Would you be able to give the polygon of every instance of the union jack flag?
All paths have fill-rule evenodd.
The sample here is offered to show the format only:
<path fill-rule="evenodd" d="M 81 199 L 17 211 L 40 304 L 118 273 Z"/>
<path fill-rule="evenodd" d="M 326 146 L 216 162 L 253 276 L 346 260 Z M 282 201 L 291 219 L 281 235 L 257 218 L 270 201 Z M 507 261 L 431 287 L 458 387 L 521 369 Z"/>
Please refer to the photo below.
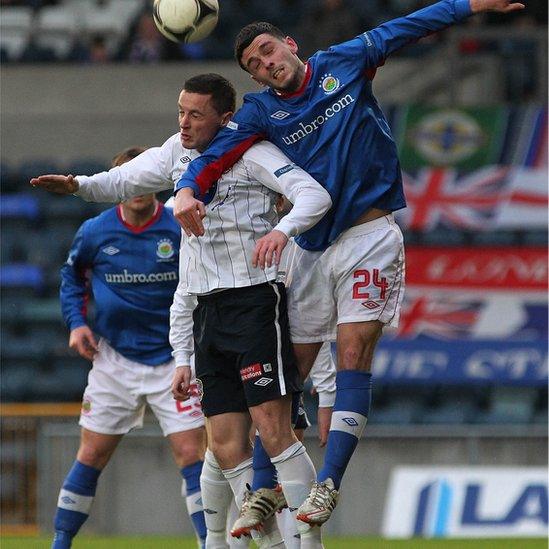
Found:
<path fill-rule="evenodd" d="M 482 302 L 451 298 L 450 296 L 446 295 L 442 298 L 421 296 L 405 298 L 402 309 L 397 337 L 403 339 L 412 339 L 420 335 L 424 335 L 437 338 L 448 339 L 466 339 L 472 337 L 472 329 L 479 318 Z"/>
<path fill-rule="evenodd" d="M 411 230 L 428 230 L 440 225 L 463 229 L 472 228 L 485 230 L 490 221 L 496 216 L 500 203 L 508 197 L 506 191 L 510 183 L 508 176 L 510 168 L 498 166 L 491 166 L 460 177 L 454 169 L 426 169 L 419 171 L 415 179 L 404 172 L 403 177 L 408 207 L 403 213 L 403 223 Z"/>

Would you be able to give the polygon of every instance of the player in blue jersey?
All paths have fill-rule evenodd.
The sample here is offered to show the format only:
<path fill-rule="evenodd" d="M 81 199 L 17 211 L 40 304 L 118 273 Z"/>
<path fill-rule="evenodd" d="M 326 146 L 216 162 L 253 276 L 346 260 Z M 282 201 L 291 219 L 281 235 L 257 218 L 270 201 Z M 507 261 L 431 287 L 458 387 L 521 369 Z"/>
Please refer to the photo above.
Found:
<path fill-rule="evenodd" d="M 246 95 L 242 107 L 201 156 L 191 164 L 177 185 L 174 213 L 188 234 L 203 235 L 204 200 L 209 187 L 255 142 L 264 138 L 272 141 L 291 159 L 324 185 L 331 195 L 333 207 L 317 225 L 295 239 L 299 246 L 290 262 L 288 291 L 291 331 L 301 373 L 305 377 L 313 362 L 323 339 L 336 337 L 338 358 L 337 391 L 324 464 L 308 498 L 299 509 L 298 518 L 306 522 L 321 524 L 327 520 L 335 506 L 342 477 L 366 424 L 371 398 L 371 367 L 374 350 L 384 326 L 397 324 L 403 292 L 404 258 L 402 236 L 391 212 L 406 207 L 396 147 L 386 120 L 372 92 L 372 81 L 376 70 L 393 51 L 426 35 L 462 21 L 474 13 L 492 10 L 505 13 L 523 9 L 523 4 L 509 0 L 444 0 L 406 16 L 390 21 L 349 41 L 316 53 L 305 63 L 299 59 L 297 42 L 269 23 L 254 23 L 243 28 L 236 39 L 235 52 L 239 65 L 267 90 Z"/>
<path fill-rule="evenodd" d="M 173 400 L 171 390 L 174 363 L 169 342 L 169 310 L 178 281 L 178 262 L 181 231 L 173 216 L 151 193 L 127 201 L 85 222 L 80 228 L 73 242 L 68 259 L 61 271 L 61 302 L 64 319 L 70 331 L 69 345 L 83 357 L 94 362 L 83 398 L 80 420 L 81 440 L 75 461 L 63 484 L 54 521 L 55 532 L 52 549 L 70 548 L 73 538 L 87 518 L 93 501 L 99 476 L 111 457 L 123 435 L 132 429 L 142 425 L 145 405 L 149 403 L 170 443 L 176 463 L 186 484 L 186 504 L 201 548 L 206 536 L 199 481 L 205 450 L 204 418 L 197 395 L 182 403 Z M 94 297 L 96 313 L 93 332 L 86 319 L 86 301 L 90 292 Z M 121 153 L 114 159 L 114 165 L 119 165 L 137 156 L 144 149 L 132 148 Z M 92 274 L 89 283 L 86 276 L 88 271 Z"/>

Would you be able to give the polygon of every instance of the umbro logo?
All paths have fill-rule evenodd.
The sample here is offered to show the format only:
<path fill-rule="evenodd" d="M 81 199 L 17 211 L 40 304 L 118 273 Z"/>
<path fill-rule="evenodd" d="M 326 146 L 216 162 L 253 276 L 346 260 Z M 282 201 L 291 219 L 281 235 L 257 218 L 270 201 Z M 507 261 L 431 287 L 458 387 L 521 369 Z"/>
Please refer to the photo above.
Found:
<path fill-rule="evenodd" d="M 279 110 L 274 113 L 270 115 L 270 117 L 278 120 L 282 120 L 291 115 L 287 112 L 285 111 Z"/>
<path fill-rule="evenodd" d="M 348 425 L 354 427 L 358 426 L 358 422 L 353 418 L 352 417 L 348 417 L 346 418 L 342 418 L 343 423 L 344 422 Z"/>
<path fill-rule="evenodd" d="M 254 383 L 254 385 L 264 387 L 271 383 L 273 380 L 269 378 L 263 377 L 262 377 Z"/>
<path fill-rule="evenodd" d="M 113 246 L 109 246 L 102 249 L 102 251 L 108 255 L 112 256 L 118 253 L 119 253 L 120 250 L 117 248 Z"/>
<path fill-rule="evenodd" d="M 62 502 L 66 504 L 74 504 L 77 502 L 68 496 L 63 496 L 61 499 Z"/>
<path fill-rule="evenodd" d="M 209 514 L 217 514 L 217 511 L 207 508 L 205 508 L 203 509 L 204 513 Z"/>
<path fill-rule="evenodd" d="M 189 163 L 191 162 L 191 158 L 189 156 L 185 156 L 181 158 L 180 157 L 180 162 L 184 163 Z"/>
<path fill-rule="evenodd" d="M 371 301 L 362 302 L 361 305 L 371 310 L 374 309 L 378 308 L 380 305 L 374 301 L 369 300 Z"/>

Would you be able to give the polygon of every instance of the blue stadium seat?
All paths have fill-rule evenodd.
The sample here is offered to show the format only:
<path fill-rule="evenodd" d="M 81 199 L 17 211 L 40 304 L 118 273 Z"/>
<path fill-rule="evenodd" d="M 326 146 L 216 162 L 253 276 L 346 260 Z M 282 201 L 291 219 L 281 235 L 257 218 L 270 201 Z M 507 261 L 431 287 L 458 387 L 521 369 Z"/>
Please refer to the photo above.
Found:
<path fill-rule="evenodd" d="M 513 231 L 498 230 L 498 231 L 477 232 L 472 235 L 472 243 L 476 246 L 514 246 L 520 244 L 520 239 L 517 233 Z"/>
<path fill-rule="evenodd" d="M 462 231 L 441 228 L 437 228 L 426 232 L 421 235 L 422 244 L 428 246 L 443 246 L 447 247 L 452 246 L 461 246 L 465 245 L 467 241 L 466 236 Z"/>
<path fill-rule="evenodd" d="M 74 161 L 68 165 L 66 169 L 66 173 L 74 175 L 92 175 L 109 169 L 110 167 L 106 162 L 96 159 L 88 158 L 85 158 Z"/>
<path fill-rule="evenodd" d="M 2 382 L 0 385 L 0 396 L 3 402 L 18 402 L 28 400 L 31 394 L 31 381 L 33 380 L 38 369 L 38 363 L 27 361 L 28 362 L 11 365 L 3 362 L 2 369 Z"/>
<path fill-rule="evenodd" d="M 44 285 L 44 274 L 41 268 L 36 265 L 21 263 L 13 263 L 0 266 L 0 284 L 2 289 L 9 288 L 31 288 L 36 291 L 40 291 Z"/>
<path fill-rule="evenodd" d="M 0 213 L 3 223 L 9 218 L 34 220 L 38 218 L 40 214 L 40 208 L 39 201 L 36 196 L 25 192 L 19 193 L 10 193 L 0 195 Z"/>
<path fill-rule="evenodd" d="M 29 180 L 40 175 L 55 174 L 63 173 L 63 172 L 59 164 L 49 159 L 34 159 L 22 162 L 17 169 L 21 183 L 24 187 L 19 190 L 28 190 Z"/>
<path fill-rule="evenodd" d="M 18 187 L 18 176 L 16 171 L 14 171 L 10 165 L 3 161 L 0 164 L 0 188 L 2 193 L 17 191 Z"/>

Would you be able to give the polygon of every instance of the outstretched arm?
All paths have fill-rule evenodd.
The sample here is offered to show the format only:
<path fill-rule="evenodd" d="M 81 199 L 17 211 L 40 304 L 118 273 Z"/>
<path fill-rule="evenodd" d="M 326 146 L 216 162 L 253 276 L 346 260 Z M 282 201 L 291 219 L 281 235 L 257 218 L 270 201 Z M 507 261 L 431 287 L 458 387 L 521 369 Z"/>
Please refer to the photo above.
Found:
<path fill-rule="evenodd" d="M 441 30 L 464 20 L 472 14 L 490 11 L 506 13 L 524 9 L 524 4 L 510 0 L 443 0 L 403 17 L 391 20 L 361 35 L 367 47 L 367 56 L 366 65 L 372 68 L 382 65 L 386 57 L 406 45 L 430 34 Z"/>
<path fill-rule="evenodd" d="M 135 158 L 120 166 L 114 167 L 108 171 L 95 174 L 91 176 L 55 175 L 44 175 L 31 179 L 31 185 L 61 195 L 74 194 L 89 202 L 106 202 L 117 203 L 133 197 L 173 188 L 173 182 L 170 176 L 172 142 L 170 137 L 162 147 L 155 147 L 148 149 Z"/>

